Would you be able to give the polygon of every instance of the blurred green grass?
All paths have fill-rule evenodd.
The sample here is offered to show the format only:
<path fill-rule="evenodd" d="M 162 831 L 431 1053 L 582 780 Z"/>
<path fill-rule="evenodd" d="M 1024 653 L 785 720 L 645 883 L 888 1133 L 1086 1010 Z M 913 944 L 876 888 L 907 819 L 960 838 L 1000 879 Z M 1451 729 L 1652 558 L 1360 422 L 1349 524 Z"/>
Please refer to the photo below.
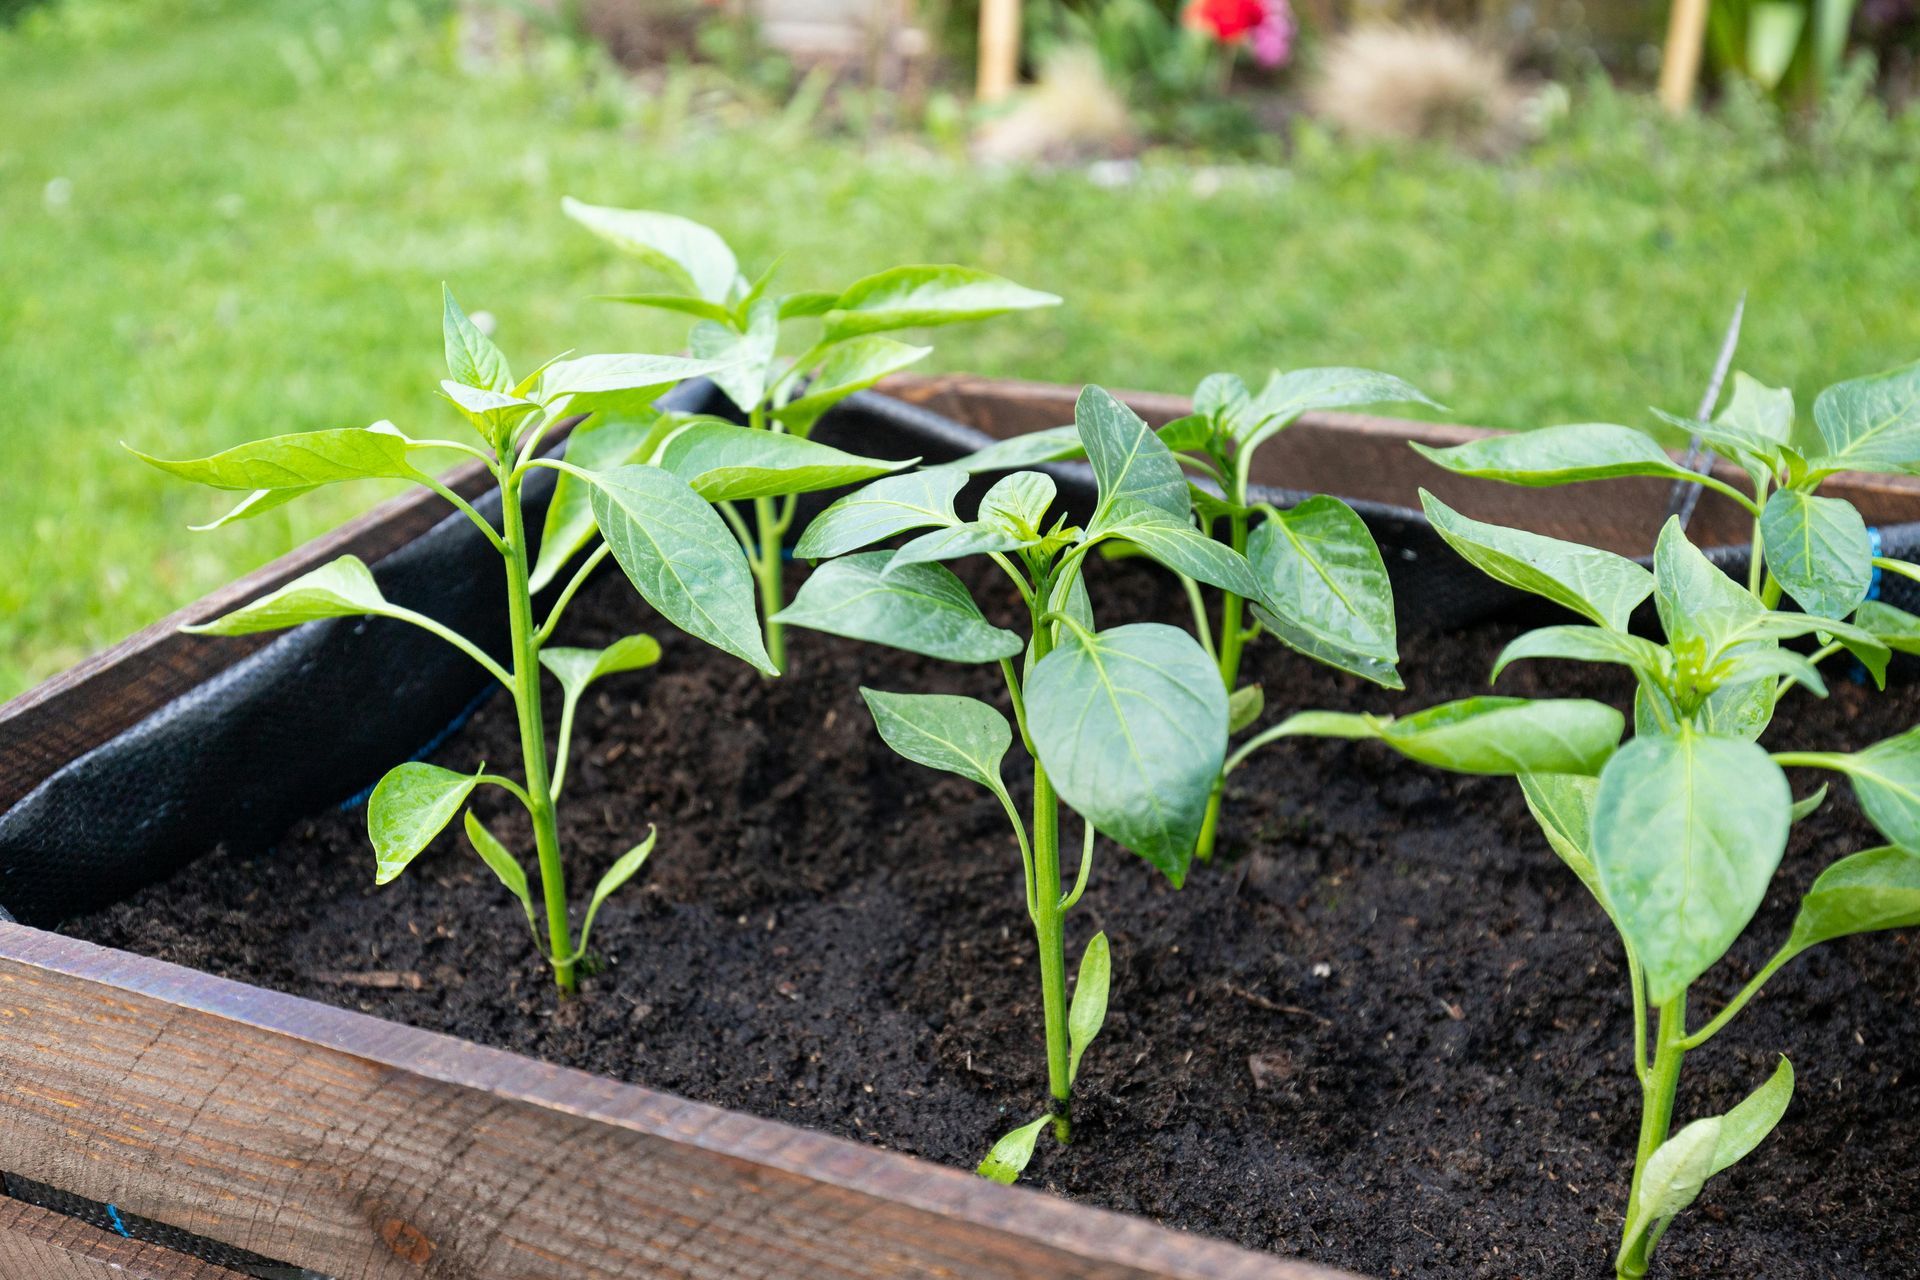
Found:
<path fill-rule="evenodd" d="M 1371 365 L 1406 376 L 1449 404 L 1454 420 L 1517 428 L 1574 420 L 1644 421 L 1648 404 L 1690 409 L 1738 291 L 1752 290 L 1740 367 L 1800 391 L 1920 356 L 1920 165 L 1778 163 L 1717 125 L 1664 125 L 1640 104 L 1604 93 L 1579 100 L 1571 122 L 1523 160 L 1497 166 L 1424 149 L 1342 148 L 1310 133 L 1285 171 L 1152 164 L 1130 185 L 1106 188 L 1081 173 L 985 173 L 938 147 L 774 138 L 764 125 L 657 128 L 630 112 L 606 112 L 547 77 L 466 74 L 448 50 L 444 20 L 370 0 L 196 1 L 162 22 L 130 22 L 87 40 L 0 41 L 0 443 L 0 695 L 11 694 L 366 507 L 382 494 L 368 485 L 323 491 L 265 518 L 202 536 L 185 530 L 224 508 L 223 499 L 142 468 L 117 442 L 172 457 L 203 453 L 255 436 L 391 418 L 411 432 L 439 423 L 438 282 L 500 318 L 499 339 L 522 369 L 559 350 L 675 349 L 678 326 L 583 299 L 641 281 L 556 212 L 560 195 L 676 210 L 721 228 L 752 272 L 783 251 L 789 287 L 826 287 L 900 261 L 968 261 L 1067 297 L 1060 311 L 941 334 L 932 368 L 1181 391 L 1211 370 L 1325 363 Z"/>

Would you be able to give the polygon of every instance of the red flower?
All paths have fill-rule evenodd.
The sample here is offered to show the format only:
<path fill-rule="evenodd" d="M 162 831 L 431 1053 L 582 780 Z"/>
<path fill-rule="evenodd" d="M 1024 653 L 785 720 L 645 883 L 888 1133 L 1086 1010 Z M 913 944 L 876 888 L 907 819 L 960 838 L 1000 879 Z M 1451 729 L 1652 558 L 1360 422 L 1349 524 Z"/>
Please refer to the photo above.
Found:
<path fill-rule="evenodd" d="M 1207 32 L 1223 43 L 1234 43 L 1246 37 L 1266 19 L 1268 6 L 1265 0 L 1190 0 L 1183 13 L 1183 22 L 1190 28 Z"/>

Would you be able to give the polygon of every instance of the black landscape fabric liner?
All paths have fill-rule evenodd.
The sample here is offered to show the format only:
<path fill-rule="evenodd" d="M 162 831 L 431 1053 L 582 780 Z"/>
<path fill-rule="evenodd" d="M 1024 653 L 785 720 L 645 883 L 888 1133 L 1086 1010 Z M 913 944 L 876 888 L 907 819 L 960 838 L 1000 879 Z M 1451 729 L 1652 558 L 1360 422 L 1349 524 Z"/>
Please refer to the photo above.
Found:
<path fill-rule="evenodd" d="M 330 806 L 358 802 L 390 766 L 433 750 L 491 690 L 480 667 L 429 633 L 396 620 L 348 618 L 308 624 L 289 632 L 56 772 L 0 817 L 0 912 L 42 927 L 98 909 L 172 873 L 215 845 L 269 846 L 298 818 Z M 1448 630 L 1495 618 L 1552 617 L 1552 607 L 1487 579 L 1445 546 L 1419 512 L 1376 503 L 1354 502 L 1381 547 L 1393 583 L 1400 624 L 1404 630 Z M 386 597 L 460 630 L 497 658 L 508 649 L 504 582 L 496 553 L 464 517 L 456 513 L 372 567 Z M 991 437 L 924 409 L 870 392 L 852 396 L 817 425 L 814 438 L 858 453 L 934 464 L 955 461 L 992 442 Z M 1092 475 L 1083 464 L 1050 465 L 1065 509 L 1085 520 L 1095 499 Z M 682 409 L 738 416 L 709 383 L 678 388 L 664 403 Z M 1920 553 L 1920 523 L 1878 529 L 1882 553 L 1903 558 Z M 554 473 L 541 469 L 526 484 L 528 527 L 541 527 Z M 1890 604 L 1920 610 L 1920 585 L 1890 577 L 1877 585 Z M 1742 545 L 1710 551 L 1715 561 L 1744 579 L 1749 549 Z M 1287 507 L 1309 495 L 1284 489 L 1257 491 L 1255 499 Z M 834 495 L 806 498 L 797 528 Z M 964 511 L 993 478 L 982 477 L 962 497 Z M 474 503 L 483 514 L 497 519 L 497 494 Z"/>

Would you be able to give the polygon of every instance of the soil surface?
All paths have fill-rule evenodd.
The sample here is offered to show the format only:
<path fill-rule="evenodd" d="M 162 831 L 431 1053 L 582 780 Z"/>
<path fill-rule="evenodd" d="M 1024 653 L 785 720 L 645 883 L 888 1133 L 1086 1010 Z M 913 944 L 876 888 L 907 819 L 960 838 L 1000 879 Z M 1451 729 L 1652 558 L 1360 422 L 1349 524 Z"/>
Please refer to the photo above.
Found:
<path fill-rule="evenodd" d="M 649 868 L 604 909 L 592 941 L 605 966 L 578 1001 L 557 1005 L 518 907 L 453 833 L 390 887 L 377 889 L 360 809 L 312 818 L 272 850 L 223 849 L 124 904 L 66 927 L 75 936 L 967 1168 L 1045 1098 L 1038 978 L 1017 853 L 998 804 L 974 785 L 900 760 L 877 739 L 856 688 L 972 693 L 1005 704 L 997 673 L 795 632 L 795 674 L 773 682 L 658 623 L 618 577 L 603 577 L 574 604 L 565 638 L 586 645 L 649 629 L 666 645 L 661 666 L 596 685 L 583 705 L 561 822 L 575 898 L 654 822 L 661 835 Z M 1622 951 L 1601 912 L 1549 851 L 1510 780 L 1460 778 L 1408 764 L 1373 744 L 1297 742 L 1270 748 L 1234 776 L 1220 857 L 1176 892 L 1144 862 L 1102 840 L 1090 888 L 1069 921 L 1070 957 L 1100 928 L 1114 947 L 1112 1012 L 1080 1075 L 1073 1147 L 1041 1143 L 1029 1184 L 1248 1246 L 1387 1277 L 1550 1278 L 1611 1275 L 1639 1113 Z M 1749 1160 L 1715 1179 L 1660 1246 L 1656 1277 L 1920 1277 L 1919 934 L 1882 934 L 1833 943 L 1793 963 L 1729 1029 L 1686 1061 L 1679 1117 L 1723 1112 L 1790 1054 L 1800 1086 L 1782 1125 Z M 1273 716 L 1301 706 L 1403 711 L 1478 692 L 1508 631 L 1490 627 L 1461 637 L 1403 636 L 1405 694 L 1384 692 L 1260 642 L 1248 654 Z M 1842 788 L 1797 831 L 1774 889 L 1745 940 L 1695 991 L 1696 1020 L 1719 1006 L 1785 936 L 1800 891 L 1834 858 L 1878 842 Z M 1920 686 L 1878 696 L 1838 675 L 1829 701 L 1795 697 L 1769 745 L 1855 748 L 1920 721 Z M 1096 566 L 1095 603 L 1103 618 L 1186 620 L 1178 591 L 1154 571 L 1122 562 Z M 512 707 L 495 697 L 433 757 L 455 770 L 518 759 Z M 1502 678 L 1501 692 L 1586 694 L 1624 703 L 1623 683 L 1572 664 L 1527 663 Z M 497 832 L 529 841 L 503 793 L 482 792 L 476 805 Z M 990 612 L 1008 613 L 1004 591 L 975 577 Z M 1007 776 L 1018 795 L 1028 781 L 1012 755 Z"/>

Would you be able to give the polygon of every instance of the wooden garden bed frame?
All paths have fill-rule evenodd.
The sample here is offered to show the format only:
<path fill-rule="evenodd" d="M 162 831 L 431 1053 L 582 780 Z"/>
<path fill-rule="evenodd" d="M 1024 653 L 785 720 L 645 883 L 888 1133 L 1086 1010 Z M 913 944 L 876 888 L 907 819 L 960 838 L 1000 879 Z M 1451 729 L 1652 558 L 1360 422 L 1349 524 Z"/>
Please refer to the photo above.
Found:
<path fill-rule="evenodd" d="M 1026 1280 L 1338 1280 L 1342 1273 L 1251 1252 L 914 1159 L 28 928 L 0 923 L 0 1169 L 210 1239 L 342 1280 L 610 1280 L 741 1277 L 807 1280 Z M 345 552 L 376 561 L 444 517 L 441 500 L 424 492 L 391 501 L 0 707 L 0 810 L 59 768 L 237 661 L 260 642 L 183 636 L 179 624 L 213 617 Z M 1420 484 L 1479 517 L 1588 536 L 1643 553 L 1659 525 L 1668 486 L 1625 482 L 1560 491 L 1546 504 L 1524 491 L 1452 477 L 1421 461 L 1404 442 L 1455 443 L 1483 434 L 1471 429 L 1333 414 L 1308 416 L 1266 448 L 1257 481 L 1412 506 Z M 0 1275 L 7 1280 L 230 1280 L 236 1273 L 0 1197 Z M 1073 388 L 939 376 L 895 379 L 886 390 L 999 436 L 1071 420 Z M 1844 476 L 1835 487 L 1876 523 L 1920 519 L 1920 481 Z M 1736 509 L 1707 494 L 1694 527 L 1707 542 L 1745 538 Z M 1185 400 L 1140 394 L 1128 400 L 1156 422 L 1185 412 Z M 470 494 L 487 482 L 477 466 L 455 474 L 455 486 Z"/>

